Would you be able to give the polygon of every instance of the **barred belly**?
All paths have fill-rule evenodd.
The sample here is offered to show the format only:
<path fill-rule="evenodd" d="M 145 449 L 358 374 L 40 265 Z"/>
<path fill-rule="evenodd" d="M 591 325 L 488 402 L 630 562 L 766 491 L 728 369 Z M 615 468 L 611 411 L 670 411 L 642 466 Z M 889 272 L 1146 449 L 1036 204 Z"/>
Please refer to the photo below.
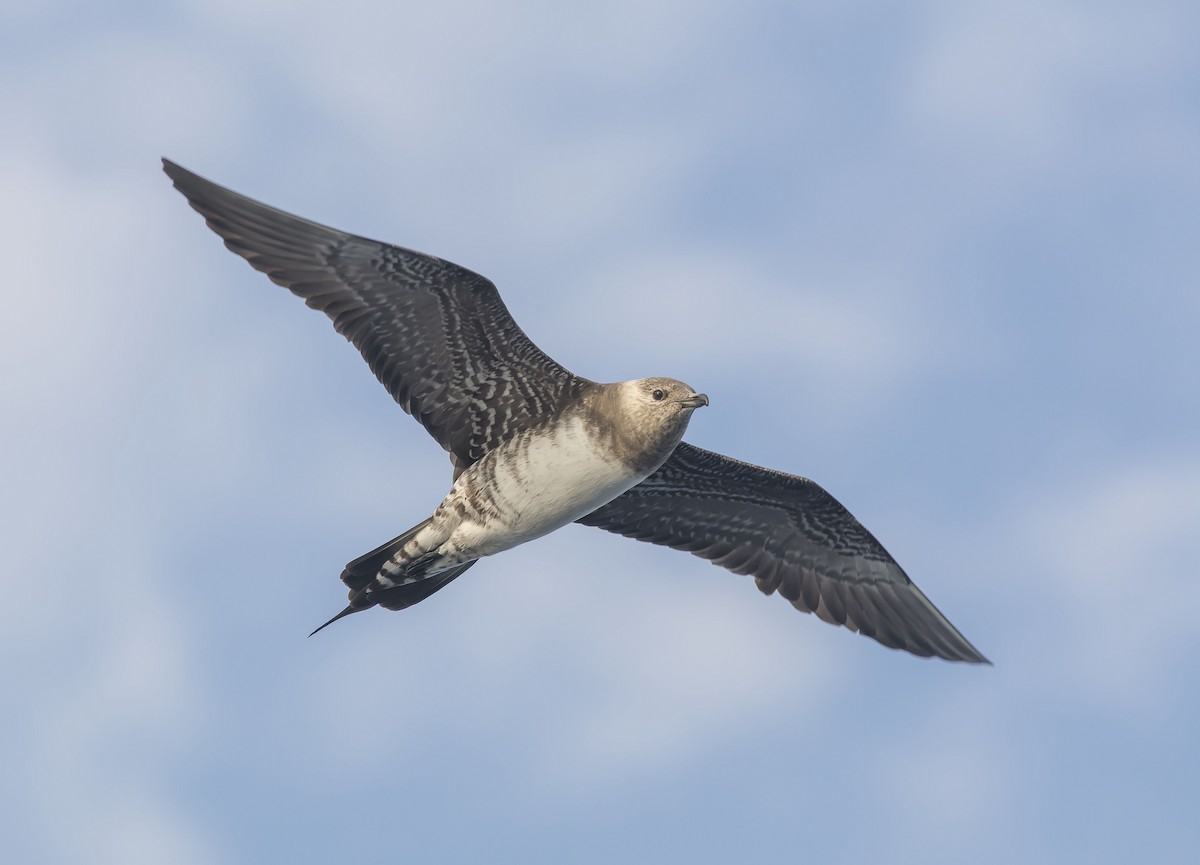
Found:
<path fill-rule="evenodd" d="M 542 536 L 589 513 L 639 483 L 646 476 L 630 467 L 597 440 L 585 422 L 579 418 L 563 418 L 558 427 L 524 433 L 489 453 L 460 476 L 443 505 L 454 509 L 462 518 L 443 548 L 443 552 L 465 553 L 475 557 L 490 555 Z"/>

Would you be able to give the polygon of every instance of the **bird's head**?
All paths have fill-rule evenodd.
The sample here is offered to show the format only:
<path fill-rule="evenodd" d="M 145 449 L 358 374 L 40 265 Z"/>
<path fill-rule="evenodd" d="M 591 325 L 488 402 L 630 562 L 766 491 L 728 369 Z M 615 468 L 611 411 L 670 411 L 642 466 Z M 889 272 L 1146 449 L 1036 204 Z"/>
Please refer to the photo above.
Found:
<path fill-rule="evenodd" d="M 660 377 L 652 377 L 624 382 L 621 391 L 621 403 L 623 411 L 629 417 L 636 418 L 637 426 L 641 428 L 652 438 L 659 438 L 663 444 L 669 442 L 672 448 L 681 439 L 694 410 L 709 403 L 708 397 L 697 392 L 687 384 L 675 379 Z"/>

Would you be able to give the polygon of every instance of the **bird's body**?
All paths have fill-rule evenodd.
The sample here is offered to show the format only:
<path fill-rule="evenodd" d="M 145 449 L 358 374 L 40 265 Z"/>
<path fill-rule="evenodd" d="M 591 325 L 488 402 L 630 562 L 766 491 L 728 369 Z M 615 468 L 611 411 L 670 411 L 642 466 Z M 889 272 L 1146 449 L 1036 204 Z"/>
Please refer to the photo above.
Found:
<path fill-rule="evenodd" d="M 460 475 L 434 515 L 446 513 L 454 528 L 446 543 L 473 558 L 491 555 L 542 536 L 588 514 L 640 483 L 667 458 L 681 437 L 688 419 L 684 417 L 668 447 L 648 435 L 642 444 L 627 455 L 615 450 L 605 438 L 602 425 L 591 420 L 583 410 L 570 409 L 550 424 L 520 433 L 488 453 Z M 691 390 L 681 385 L 683 392 L 691 398 Z"/>
<path fill-rule="evenodd" d="M 589 513 L 642 481 L 649 472 L 639 472 L 601 446 L 595 433 L 574 412 L 548 427 L 521 433 L 489 453 L 459 476 L 449 493 L 434 513 L 430 536 L 443 537 L 441 552 L 452 557 L 447 565 L 494 554 L 542 536 Z"/>
<path fill-rule="evenodd" d="M 351 599 L 355 609 L 375 605 L 373 594 L 431 577 L 543 536 L 590 513 L 640 483 L 668 457 L 681 438 L 692 410 L 708 401 L 680 382 L 668 379 L 649 379 L 588 387 L 581 400 L 539 426 L 515 434 L 458 475 L 450 491 L 431 516 L 383 563 L 373 581 Z M 663 392 L 662 412 L 646 412 L 646 423 L 629 427 L 635 432 L 615 448 L 611 431 L 626 415 L 636 415 L 639 402 L 654 406 L 653 393 Z"/>
<path fill-rule="evenodd" d="M 164 170 L 231 250 L 329 316 L 336 328 L 356 346 L 389 392 L 451 454 L 452 488 L 428 519 L 347 565 L 342 574 L 351 601 L 336 619 L 373 606 L 402 610 L 431 596 L 481 560 L 576 522 L 695 553 L 738 573 L 752 574 L 764 593 L 780 592 L 797 608 L 910 652 L 972 662 L 986 661 L 912 583 L 879 542 L 830 495 L 807 479 L 753 466 L 681 442 L 692 413 L 709 399 L 676 379 L 650 378 L 603 385 L 574 375 L 540 351 L 516 325 L 489 280 L 447 261 L 331 229 L 247 199 L 164 160 Z"/>

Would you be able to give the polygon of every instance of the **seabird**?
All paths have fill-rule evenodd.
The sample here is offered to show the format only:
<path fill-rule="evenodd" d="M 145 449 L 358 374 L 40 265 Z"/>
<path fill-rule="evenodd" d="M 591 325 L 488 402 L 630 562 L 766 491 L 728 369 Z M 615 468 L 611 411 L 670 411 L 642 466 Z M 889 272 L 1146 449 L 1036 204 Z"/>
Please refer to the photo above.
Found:
<path fill-rule="evenodd" d="M 449 454 L 453 469 L 452 488 L 428 519 L 347 565 L 340 576 L 349 589 L 349 605 L 326 623 L 377 605 L 396 611 L 420 603 L 480 560 L 575 522 L 696 554 L 737 574 L 752 575 L 763 594 L 778 592 L 798 609 L 916 655 L 977 663 L 989 663 L 921 592 L 879 542 L 834 498 L 812 481 L 743 462 L 681 442 L 692 413 L 709 399 L 678 380 L 658 377 L 604 384 L 574 375 L 538 349 L 513 320 L 491 280 L 448 261 L 323 226 L 249 199 L 163 159 L 164 172 L 229 249 L 326 316 L 360 352 L 387 391 Z"/>

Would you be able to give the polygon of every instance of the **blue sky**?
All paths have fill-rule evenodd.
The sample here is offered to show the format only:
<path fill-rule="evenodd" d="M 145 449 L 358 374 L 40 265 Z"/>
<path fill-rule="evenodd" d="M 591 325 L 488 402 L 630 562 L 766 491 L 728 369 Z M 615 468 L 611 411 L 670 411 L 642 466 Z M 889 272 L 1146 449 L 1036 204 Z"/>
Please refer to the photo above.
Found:
<path fill-rule="evenodd" d="M 1194 549 L 1200 522 L 1200 16 L 1188 2 L 634 3 L 345 3 L 341 2 L 25 3 L 0 12 L 5 308 L 1 344 L 4 456 L 0 680 L 10 709 L 0 714 L 0 833 L 11 861 L 133 863 L 835 861 L 949 862 L 1182 861 L 1199 846 L 1200 582 Z M 448 488 L 449 461 L 395 405 L 327 322 L 226 252 L 158 171 L 161 154 L 247 194 L 316 220 L 446 257 L 491 276 L 530 337 L 569 368 L 597 380 L 676 375 L 710 394 L 688 437 L 697 444 L 815 479 L 853 510 L 996 667 L 982 669 L 914 659 L 822 623 L 701 560 L 576 526 L 482 564 L 436 598 L 402 614 L 368 613 L 304 638 L 342 605 L 341 565 L 424 517 Z"/>

